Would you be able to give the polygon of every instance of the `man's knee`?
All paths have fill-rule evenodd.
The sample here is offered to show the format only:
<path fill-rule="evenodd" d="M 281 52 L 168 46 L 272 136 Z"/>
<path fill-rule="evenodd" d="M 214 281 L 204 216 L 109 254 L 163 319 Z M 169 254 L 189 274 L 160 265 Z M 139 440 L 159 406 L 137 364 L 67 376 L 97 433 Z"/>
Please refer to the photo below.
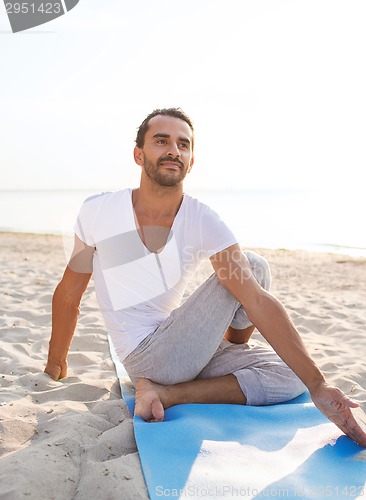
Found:
<path fill-rule="evenodd" d="M 251 265 L 253 273 L 257 281 L 264 289 L 269 290 L 271 283 L 271 276 L 270 267 L 268 261 L 264 257 L 253 251 L 246 250 L 242 253 L 244 253 L 248 259 Z"/>

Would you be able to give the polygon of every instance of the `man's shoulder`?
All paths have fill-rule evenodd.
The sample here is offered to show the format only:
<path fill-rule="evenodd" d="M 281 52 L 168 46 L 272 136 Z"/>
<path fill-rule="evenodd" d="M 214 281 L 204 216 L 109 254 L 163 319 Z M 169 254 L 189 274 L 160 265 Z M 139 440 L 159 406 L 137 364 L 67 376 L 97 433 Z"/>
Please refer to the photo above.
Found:
<path fill-rule="evenodd" d="M 190 207 L 194 208 L 209 209 L 209 207 L 208 205 L 197 198 L 189 194 L 185 193 L 184 195 L 185 199 L 185 203 Z"/>
<path fill-rule="evenodd" d="M 91 240 L 95 244 L 96 241 L 101 241 L 107 237 L 119 233 L 127 222 L 130 223 L 131 217 L 131 212 L 128 205 L 131 204 L 131 190 L 125 189 L 118 191 L 111 191 L 99 193 L 88 197 L 84 202 L 80 208 L 77 220 L 77 228 L 76 233 L 82 235 L 81 239 L 90 245 Z"/>
<path fill-rule="evenodd" d="M 131 190 L 127 188 L 122 190 L 116 191 L 106 191 L 94 194 L 86 198 L 83 203 L 86 204 L 91 204 L 96 206 L 102 204 L 100 203 L 105 203 L 119 201 L 126 197 L 126 199 L 130 196 Z"/>
<path fill-rule="evenodd" d="M 200 200 L 199 199 L 185 193 L 185 202 L 189 209 L 194 212 L 204 214 L 217 216 L 217 215 L 216 211 L 211 208 L 207 203 Z"/>

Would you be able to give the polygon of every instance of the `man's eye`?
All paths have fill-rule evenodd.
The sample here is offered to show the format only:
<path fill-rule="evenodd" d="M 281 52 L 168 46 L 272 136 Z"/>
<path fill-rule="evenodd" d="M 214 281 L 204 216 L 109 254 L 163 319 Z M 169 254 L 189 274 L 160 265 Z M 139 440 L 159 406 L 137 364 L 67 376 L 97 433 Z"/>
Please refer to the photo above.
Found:
<path fill-rule="evenodd" d="M 185 143 L 181 143 L 180 142 L 179 147 L 183 149 L 187 149 L 188 147 L 189 146 Z"/>
<path fill-rule="evenodd" d="M 158 139 L 157 142 L 159 144 L 165 144 L 166 142 L 166 140 L 164 139 Z"/>

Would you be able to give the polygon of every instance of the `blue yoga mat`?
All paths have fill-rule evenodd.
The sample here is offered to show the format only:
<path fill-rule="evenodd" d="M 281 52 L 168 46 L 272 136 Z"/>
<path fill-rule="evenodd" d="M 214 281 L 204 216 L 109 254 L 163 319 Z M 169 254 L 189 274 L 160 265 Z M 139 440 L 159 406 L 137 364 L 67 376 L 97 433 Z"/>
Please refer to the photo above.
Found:
<path fill-rule="evenodd" d="M 267 498 L 271 497 L 312 499 L 355 498 L 366 496 L 366 450 L 342 434 L 338 428 L 324 417 L 310 401 L 307 393 L 288 403 L 264 407 L 254 407 L 238 405 L 200 405 L 196 404 L 178 405 L 166 410 L 164 423 L 147 423 L 139 417 L 134 416 L 134 429 L 141 462 L 150 498 Z M 114 358 L 117 370 L 122 377 L 122 393 L 131 412 L 134 404 L 133 392 L 128 384 L 122 365 Z"/>

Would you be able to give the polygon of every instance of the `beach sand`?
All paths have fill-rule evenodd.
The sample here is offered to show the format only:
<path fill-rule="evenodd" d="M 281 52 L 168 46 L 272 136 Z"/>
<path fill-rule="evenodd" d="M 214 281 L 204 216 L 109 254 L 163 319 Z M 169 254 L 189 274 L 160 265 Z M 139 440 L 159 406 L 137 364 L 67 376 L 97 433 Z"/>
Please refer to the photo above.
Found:
<path fill-rule="evenodd" d="M 66 264 L 62 238 L 57 236 L 0 233 L 1 304 L 0 317 L 0 499 L 35 499 L 78 500 L 98 498 L 109 500 L 148 499 L 133 433 L 132 419 L 121 397 L 119 385 L 111 359 L 102 319 L 97 307 L 92 282 L 84 296 L 77 329 L 69 355 L 69 377 L 60 382 L 52 381 L 43 371 L 46 360 L 51 327 L 51 300 L 54 289 L 61 277 Z M 273 277 L 272 292 L 285 304 L 311 353 L 330 381 L 359 401 L 366 411 L 366 280 L 366 259 L 338 255 L 267 249 L 258 251 L 270 261 Z M 209 266 L 200 270 L 191 286 L 192 290 L 209 273 Z"/>

